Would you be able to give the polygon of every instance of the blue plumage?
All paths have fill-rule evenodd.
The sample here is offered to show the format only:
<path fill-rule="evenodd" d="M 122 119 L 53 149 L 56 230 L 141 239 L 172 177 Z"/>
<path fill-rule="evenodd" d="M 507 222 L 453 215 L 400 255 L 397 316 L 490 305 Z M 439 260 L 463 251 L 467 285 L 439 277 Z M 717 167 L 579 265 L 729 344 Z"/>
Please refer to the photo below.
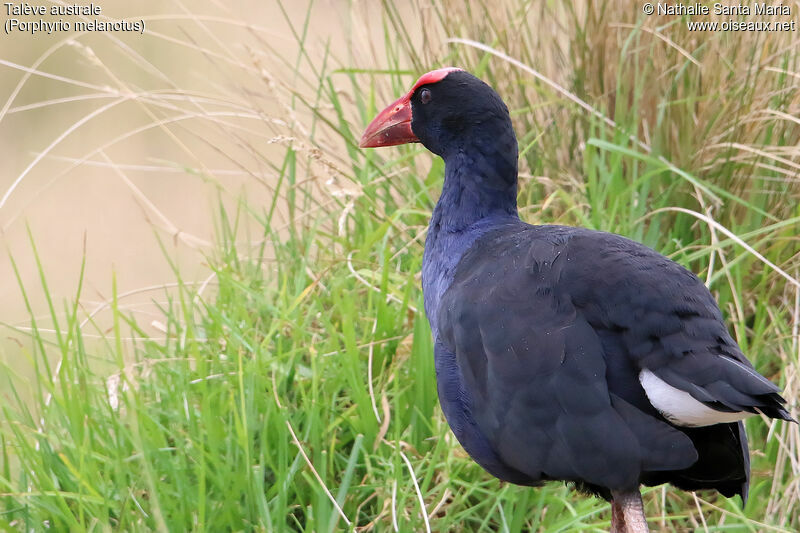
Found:
<path fill-rule="evenodd" d="M 424 75 L 411 92 L 387 108 L 366 130 L 361 146 L 380 146 L 419 141 L 446 161 L 443 192 L 433 212 L 426 241 L 422 273 L 425 307 L 434 339 L 438 390 L 442 409 L 455 435 L 470 455 L 492 475 L 517 484 L 534 485 L 549 480 L 563 480 L 608 499 L 634 505 L 640 484 L 654 485 L 668 482 L 686 490 L 715 489 L 727 496 L 747 496 L 749 477 L 747 442 L 740 418 L 756 412 L 791 421 L 777 387 L 757 373 L 730 336 L 714 299 L 696 275 L 645 246 L 614 234 L 561 226 L 530 226 L 517 217 L 517 142 L 506 106 L 490 87 L 465 71 L 450 69 Z M 628 519 L 613 515 L 618 528 Z"/>

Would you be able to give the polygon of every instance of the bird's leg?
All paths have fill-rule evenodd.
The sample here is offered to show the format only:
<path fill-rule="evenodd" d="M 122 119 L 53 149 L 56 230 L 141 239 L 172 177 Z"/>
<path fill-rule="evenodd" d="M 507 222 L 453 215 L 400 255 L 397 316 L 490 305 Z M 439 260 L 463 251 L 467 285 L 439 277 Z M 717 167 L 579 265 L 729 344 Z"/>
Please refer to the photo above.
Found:
<path fill-rule="evenodd" d="M 612 491 L 612 510 L 611 533 L 647 533 L 649 530 L 645 517 L 641 495 L 637 489 L 632 491 L 622 492 Z"/>

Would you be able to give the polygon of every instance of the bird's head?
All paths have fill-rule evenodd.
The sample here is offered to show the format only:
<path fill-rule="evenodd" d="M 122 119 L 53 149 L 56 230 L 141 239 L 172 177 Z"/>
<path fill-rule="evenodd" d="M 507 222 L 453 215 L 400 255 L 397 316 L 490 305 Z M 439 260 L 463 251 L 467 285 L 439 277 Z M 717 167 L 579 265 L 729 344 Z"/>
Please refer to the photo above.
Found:
<path fill-rule="evenodd" d="M 381 111 L 369 125 L 361 138 L 360 147 L 378 147 L 420 142 L 429 150 L 445 158 L 460 152 L 478 152 L 493 155 L 499 151 L 506 152 L 506 158 L 513 158 L 516 171 L 517 145 L 507 107 L 497 93 L 486 83 L 462 69 L 449 67 L 435 70 L 423 75 L 406 94 Z"/>

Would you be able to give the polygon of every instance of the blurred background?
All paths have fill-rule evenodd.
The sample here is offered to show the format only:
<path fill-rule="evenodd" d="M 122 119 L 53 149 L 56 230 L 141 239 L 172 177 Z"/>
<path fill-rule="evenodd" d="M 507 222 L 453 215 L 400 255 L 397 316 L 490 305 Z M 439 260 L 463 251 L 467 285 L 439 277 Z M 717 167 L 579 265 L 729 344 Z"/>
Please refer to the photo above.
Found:
<path fill-rule="evenodd" d="M 781 385 L 796 418 L 799 393 L 800 267 L 800 51 L 797 32 L 689 32 L 686 16 L 643 15 L 641 2 L 551 2 L 546 0 L 369 2 L 356 0 L 140 2 L 102 1 L 100 19 L 142 20 L 144 33 L 103 32 L 5 33 L 0 36 L 0 226 L 4 246 L 0 266 L 0 530 L 141 531 L 233 530 L 556 531 L 608 530 L 608 504 L 556 484 L 534 490 L 497 483 L 467 458 L 450 433 L 437 406 L 429 330 L 421 306 L 419 271 L 428 218 L 441 188 L 443 163 L 417 145 L 370 152 L 357 149 L 357 140 L 370 119 L 429 69 L 462 65 L 492 85 L 509 105 L 520 143 L 520 214 L 527 222 L 578 225 L 622 234 L 653 247 L 700 275 L 717 298 L 735 337 L 760 372 Z M 800 431 L 794 426 L 754 418 L 746 424 L 752 447 L 753 477 L 750 502 L 655 487 L 644 495 L 654 530 L 797 531 L 800 527 Z M 736 15 L 736 21 L 796 21 L 800 4 L 785 16 Z M 725 22 L 729 15 L 693 19 Z"/>
<path fill-rule="evenodd" d="M 32 243 L 46 275 L 49 297 L 58 311 L 75 296 L 82 267 L 85 285 L 79 305 L 89 314 L 98 309 L 96 331 L 86 333 L 89 339 L 99 336 L 108 324 L 107 306 L 115 279 L 121 307 L 133 313 L 149 333 L 158 334 L 158 303 L 174 280 L 176 267 L 185 281 L 201 283 L 211 274 L 206 261 L 215 244 L 214 216 L 220 202 L 233 207 L 244 197 L 256 209 L 271 206 L 286 146 L 296 133 L 307 135 L 319 87 L 314 73 L 362 61 L 382 48 L 382 27 L 366 22 L 380 15 L 380 5 L 343 2 L 199 2 L 106 2 L 98 4 L 107 19 L 145 20 L 145 33 L 95 32 L 12 33 L 3 36 L 0 57 L 0 138 L 5 154 L 0 160 L 0 221 L 4 243 L 30 299 L 23 298 L 8 255 L 0 263 L 1 321 L 9 327 L 2 339 L 2 360 L 20 372 L 31 369 L 21 350 L 27 337 L 14 334 L 15 327 L 27 332 L 32 311 L 43 330 L 53 329 Z M 332 153 L 343 152 L 343 141 L 324 137 L 317 137 Z M 288 210 L 283 203 L 276 205 L 277 224 L 287 225 Z M 333 73 L 324 82 L 340 86 L 346 75 Z M 47 20 L 91 20 L 95 17 L 43 17 Z M 347 89 L 338 89 L 345 104 L 354 102 Z M 352 55 L 358 41 L 365 49 L 360 60 Z M 419 14 L 411 4 L 401 8 L 416 20 Z M 33 21 L 40 17 L 2 17 Z M 353 105 L 343 106 L 350 119 Z"/>

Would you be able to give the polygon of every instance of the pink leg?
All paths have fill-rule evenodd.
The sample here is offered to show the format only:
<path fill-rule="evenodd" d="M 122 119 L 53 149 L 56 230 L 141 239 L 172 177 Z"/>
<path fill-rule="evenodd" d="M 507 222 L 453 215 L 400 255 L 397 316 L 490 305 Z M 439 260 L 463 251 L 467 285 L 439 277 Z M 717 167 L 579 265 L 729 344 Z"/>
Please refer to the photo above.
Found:
<path fill-rule="evenodd" d="M 639 490 L 627 492 L 620 492 L 612 491 L 612 510 L 611 533 L 648 533 L 649 530 L 644 513 L 643 504 Z"/>

